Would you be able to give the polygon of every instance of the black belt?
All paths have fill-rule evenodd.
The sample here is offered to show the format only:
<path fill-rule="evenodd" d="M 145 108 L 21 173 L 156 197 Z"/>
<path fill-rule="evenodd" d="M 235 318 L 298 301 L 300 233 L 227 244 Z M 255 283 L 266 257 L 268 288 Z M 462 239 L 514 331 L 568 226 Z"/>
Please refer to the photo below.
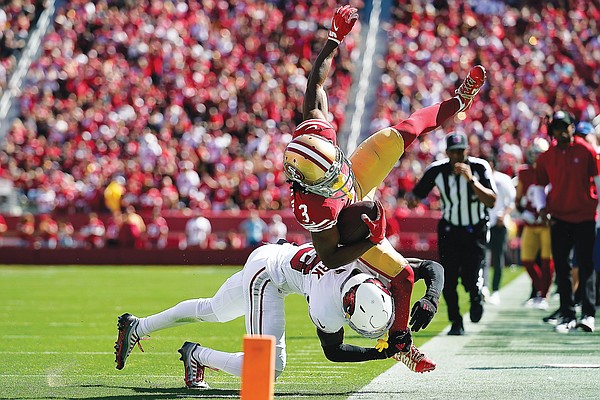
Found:
<path fill-rule="evenodd" d="M 459 225 L 455 225 L 451 223 L 444 219 L 440 219 L 442 220 L 439 222 L 443 222 L 446 226 L 448 226 L 452 229 L 462 230 L 468 232 L 468 233 L 479 232 L 483 230 L 487 229 L 487 220 L 482 220 L 476 224 L 474 225 L 464 225 L 466 226 Z"/>

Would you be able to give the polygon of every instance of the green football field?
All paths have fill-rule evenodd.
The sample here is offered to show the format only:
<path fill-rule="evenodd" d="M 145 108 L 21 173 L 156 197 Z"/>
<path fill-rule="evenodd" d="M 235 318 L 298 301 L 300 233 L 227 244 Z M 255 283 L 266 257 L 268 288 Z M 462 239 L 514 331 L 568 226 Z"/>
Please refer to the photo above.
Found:
<path fill-rule="evenodd" d="M 125 312 L 145 316 L 161 311 L 185 299 L 211 296 L 226 279 L 240 268 L 234 267 L 99 267 L 81 266 L 73 267 L 1 266 L 0 274 L 0 399 L 127 399 L 131 398 L 150 399 L 198 398 L 209 399 L 239 398 L 239 379 L 222 372 L 207 371 L 206 379 L 213 389 L 205 391 L 191 391 L 184 388 L 183 369 L 177 350 L 185 340 L 197 341 L 206 346 L 225 351 L 241 351 L 244 332 L 243 318 L 226 324 L 198 323 L 155 332 L 150 339 L 142 342 L 145 352 L 135 348 L 122 372 L 115 369 L 113 348 L 117 333 L 116 317 Z M 309 320 L 304 299 L 297 295 L 289 295 L 286 301 L 286 321 L 288 363 L 285 371 L 275 385 L 276 398 L 291 399 L 345 399 L 393 365 L 395 361 L 385 360 L 362 363 L 330 363 L 322 354 L 313 324 Z M 426 331 L 413 334 L 418 347 L 439 332 L 448 324 L 443 299 L 436 317 Z M 361 338 L 346 328 L 347 342 L 372 347 L 376 342 Z M 520 273 L 521 269 L 506 269 L 503 279 L 506 283 Z M 423 282 L 417 282 L 413 298 L 419 298 L 424 290 Z M 462 294 L 462 311 L 468 311 L 466 295 Z"/>

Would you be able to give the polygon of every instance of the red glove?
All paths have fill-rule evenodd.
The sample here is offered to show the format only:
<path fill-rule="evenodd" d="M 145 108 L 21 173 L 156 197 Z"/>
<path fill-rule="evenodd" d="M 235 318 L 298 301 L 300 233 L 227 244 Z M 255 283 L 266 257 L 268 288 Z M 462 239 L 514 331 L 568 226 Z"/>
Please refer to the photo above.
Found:
<path fill-rule="evenodd" d="M 378 244 L 382 242 L 385 237 L 386 229 L 386 219 L 384 210 L 381 201 L 375 201 L 378 211 L 378 215 L 375 220 L 371 220 L 366 214 L 362 214 L 361 218 L 368 227 L 370 232 L 369 240 L 374 244 Z"/>
<path fill-rule="evenodd" d="M 358 18 L 358 10 L 350 5 L 347 5 L 337 8 L 332 19 L 331 28 L 328 35 L 330 40 L 332 40 L 338 43 L 342 42 L 345 37 L 351 30 Z"/>

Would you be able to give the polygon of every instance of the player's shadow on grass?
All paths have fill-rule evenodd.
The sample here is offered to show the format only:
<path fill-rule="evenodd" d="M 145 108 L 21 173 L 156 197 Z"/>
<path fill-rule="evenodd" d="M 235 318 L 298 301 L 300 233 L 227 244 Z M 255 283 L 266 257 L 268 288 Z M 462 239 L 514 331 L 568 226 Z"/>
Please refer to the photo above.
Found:
<path fill-rule="evenodd" d="M 140 398 L 151 400 L 158 400 L 187 397 L 192 398 L 196 397 L 201 398 L 229 398 L 239 399 L 240 395 L 240 390 L 224 389 L 198 389 L 198 390 L 182 388 L 150 388 L 98 385 L 81 385 L 82 388 L 90 388 L 94 387 L 120 389 L 133 391 L 139 394 Z M 274 397 L 285 399 L 291 397 L 299 398 L 306 397 L 322 396 L 323 392 L 316 392 L 288 392 L 274 393 Z M 127 395 L 102 396 L 96 397 L 85 397 L 89 400 L 98 400 L 102 399 L 113 400 L 124 400 L 138 397 L 138 395 Z M 355 393 L 350 391 L 342 392 L 327 392 L 326 396 L 334 396 L 347 397 Z M 76 399 L 66 399 L 70 400 Z"/>
<path fill-rule="evenodd" d="M 168 388 L 134 387 L 99 385 L 81 385 L 82 388 L 94 388 L 92 387 L 104 388 L 121 389 L 136 392 L 135 395 L 130 394 L 124 395 L 103 396 L 93 397 L 86 397 L 87 400 L 96 399 L 124 400 L 138 397 L 150 400 L 158 400 L 165 399 L 197 397 L 202 398 L 239 398 L 240 394 L 240 390 L 224 389 L 204 389 Z"/>

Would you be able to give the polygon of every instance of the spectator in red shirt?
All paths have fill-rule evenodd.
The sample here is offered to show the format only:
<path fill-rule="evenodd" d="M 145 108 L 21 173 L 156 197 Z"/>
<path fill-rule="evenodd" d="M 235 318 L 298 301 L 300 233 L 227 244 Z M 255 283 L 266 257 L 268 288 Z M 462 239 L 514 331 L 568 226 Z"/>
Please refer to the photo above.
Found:
<path fill-rule="evenodd" d="M 100 220 L 95 212 L 89 213 L 89 220 L 87 224 L 81 228 L 80 233 L 84 242 L 84 247 L 89 249 L 92 248 L 103 248 L 105 243 L 105 235 L 106 231 L 104 223 Z"/>
<path fill-rule="evenodd" d="M 140 227 L 135 218 L 131 213 L 127 213 L 123 215 L 123 222 L 119 230 L 118 239 L 119 247 L 124 248 L 141 248 L 142 246 L 141 242 L 142 234 Z"/>
<path fill-rule="evenodd" d="M 555 265 L 560 304 L 558 324 L 554 329 L 560 333 L 567 333 L 580 327 L 584 332 L 593 332 L 595 328 L 595 279 L 593 267 L 593 250 L 595 238 L 595 221 L 596 211 L 599 206 L 597 195 L 593 194 L 592 181 L 600 188 L 600 177 L 598 173 L 598 158 L 593 148 L 583 139 L 574 135 L 575 127 L 573 116 L 565 111 L 556 111 L 548 124 L 548 131 L 555 140 L 547 152 L 543 153 L 537 158 L 536 171 L 535 202 L 543 221 L 549 221 L 551 228 L 552 255 Z M 577 323 L 569 260 L 570 250 L 574 250 L 579 268 L 579 281 L 582 288 L 581 295 L 582 317 Z M 544 189 L 548 184 L 550 189 L 546 197 Z"/>
<path fill-rule="evenodd" d="M 142 213 L 143 211 L 149 212 L 157 208 L 162 210 L 163 203 L 163 199 L 161 195 L 160 189 L 153 187 L 146 189 L 139 197 L 139 207 Z"/>
<path fill-rule="evenodd" d="M 227 233 L 225 240 L 225 244 L 226 248 L 231 249 L 240 249 L 244 248 L 245 244 L 244 236 L 241 233 L 234 229 L 230 229 Z"/>
<path fill-rule="evenodd" d="M 26 213 L 21 216 L 20 220 L 17 224 L 16 229 L 18 233 L 20 240 L 19 247 L 31 247 L 34 241 L 35 225 L 35 219 L 32 213 Z"/>
<path fill-rule="evenodd" d="M 51 215 L 47 214 L 40 215 L 40 220 L 38 228 L 39 230 L 41 242 L 42 247 L 52 249 L 56 249 L 58 242 L 58 225 L 57 221 L 53 219 Z"/>
<path fill-rule="evenodd" d="M 152 217 L 151 221 L 147 224 L 146 237 L 146 247 L 150 249 L 162 249 L 166 247 L 168 237 L 169 233 L 169 227 L 165 218 L 161 214 L 161 209 L 157 207 L 153 209 Z"/>
<path fill-rule="evenodd" d="M 162 179 L 162 184 L 160 192 L 162 197 L 162 205 L 163 209 L 177 209 L 179 206 L 179 194 L 176 187 L 173 183 L 171 176 L 164 176 Z"/>
<path fill-rule="evenodd" d="M 106 228 L 106 246 L 108 247 L 115 248 L 119 246 L 118 237 L 119 239 L 119 234 L 123 221 L 123 217 L 122 212 L 118 211 L 113 213 L 109 220 L 107 221 Z"/>
<path fill-rule="evenodd" d="M 75 231 L 73 225 L 68 221 L 63 219 L 58 221 L 58 248 L 73 248 L 77 247 L 77 243 L 75 242 L 74 235 Z"/>
<path fill-rule="evenodd" d="M 8 227 L 6 223 L 5 219 L 0 213 L 0 246 L 2 246 L 3 245 L 2 238 L 5 232 L 7 231 Z"/>

